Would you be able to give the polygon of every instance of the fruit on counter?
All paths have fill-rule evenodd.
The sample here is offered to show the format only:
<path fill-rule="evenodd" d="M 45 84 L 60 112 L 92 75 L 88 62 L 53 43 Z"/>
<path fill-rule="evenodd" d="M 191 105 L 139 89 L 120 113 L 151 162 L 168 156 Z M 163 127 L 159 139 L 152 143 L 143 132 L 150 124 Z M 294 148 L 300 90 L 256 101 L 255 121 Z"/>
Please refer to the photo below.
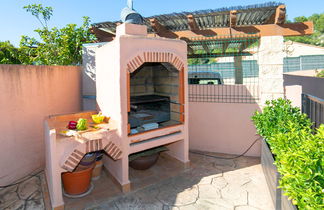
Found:
<path fill-rule="evenodd" d="M 98 124 L 103 122 L 105 118 L 104 114 L 103 116 L 101 112 L 97 113 L 99 114 L 93 115 L 92 114 L 92 119 L 94 123 Z"/>
<path fill-rule="evenodd" d="M 87 128 L 87 120 L 82 118 L 81 117 L 78 121 L 76 128 L 77 126 L 77 130 L 86 130 Z"/>
<path fill-rule="evenodd" d="M 76 129 L 77 123 L 76 121 L 69 121 L 69 123 L 67 127 L 69 127 L 67 128 L 73 130 Z"/>

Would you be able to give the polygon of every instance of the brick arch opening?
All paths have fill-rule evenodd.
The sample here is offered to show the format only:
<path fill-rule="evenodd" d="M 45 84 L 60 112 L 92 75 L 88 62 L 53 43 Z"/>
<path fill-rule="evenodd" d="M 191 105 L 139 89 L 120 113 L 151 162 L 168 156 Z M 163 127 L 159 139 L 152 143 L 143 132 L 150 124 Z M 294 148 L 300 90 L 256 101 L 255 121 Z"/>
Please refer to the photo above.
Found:
<path fill-rule="evenodd" d="M 75 147 L 73 151 L 68 155 L 64 157 L 63 158 L 61 162 L 61 167 L 65 170 L 72 172 L 76 167 L 86 153 L 100 151 L 102 150 L 106 152 L 106 154 L 114 160 L 118 160 L 122 158 L 122 150 L 119 145 L 115 143 L 113 139 L 108 140 L 107 138 L 101 138 L 103 139 L 91 140 L 90 140 L 84 143 L 82 143 Z"/>
<path fill-rule="evenodd" d="M 127 95 L 128 101 L 127 105 L 128 111 L 128 134 L 133 135 L 132 131 L 137 129 L 146 124 L 155 123 L 159 124 L 152 130 L 159 128 L 164 128 L 184 123 L 184 71 L 185 65 L 183 60 L 176 54 L 169 52 L 151 52 L 143 52 L 132 58 L 127 64 Z M 140 103 L 149 103 L 150 99 L 155 104 L 150 106 L 146 106 L 142 104 L 138 106 L 134 105 Z M 167 101 L 168 105 L 162 102 L 156 102 L 161 100 Z M 152 108 L 155 107 L 165 107 L 163 108 Z M 144 131 L 140 131 L 139 133 L 146 132 Z M 138 117 L 141 116 L 148 116 L 146 117 Z M 137 106 L 136 110 L 133 109 Z"/>
<path fill-rule="evenodd" d="M 182 70 L 184 67 L 184 62 L 178 56 L 173 53 L 165 52 L 144 52 L 136 56 L 127 63 L 127 69 L 129 73 L 133 73 L 136 70 L 143 64 L 147 62 L 149 63 L 152 62 L 169 63 L 173 65 L 177 70 L 182 71 Z"/>

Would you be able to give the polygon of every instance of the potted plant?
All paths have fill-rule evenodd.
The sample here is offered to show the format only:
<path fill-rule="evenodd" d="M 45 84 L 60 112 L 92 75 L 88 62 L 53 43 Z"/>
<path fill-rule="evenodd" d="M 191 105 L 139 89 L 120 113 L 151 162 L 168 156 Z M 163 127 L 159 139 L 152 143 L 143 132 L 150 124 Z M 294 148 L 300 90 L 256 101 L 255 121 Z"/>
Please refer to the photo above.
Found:
<path fill-rule="evenodd" d="M 261 135 L 264 139 L 262 142 L 261 161 L 262 166 L 276 209 L 297 209 L 297 207 L 301 209 L 319 209 L 323 208 L 324 193 L 322 192 L 324 185 L 323 162 L 322 157 L 324 154 L 323 143 L 324 145 L 324 125 L 315 131 L 311 129 L 311 123 L 306 115 L 301 113 L 298 107 L 292 107 L 290 101 L 283 99 L 276 99 L 278 100 L 267 101 L 262 113 L 256 112 L 252 119 L 257 129 L 257 133 Z"/>
<path fill-rule="evenodd" d="M 160 152 L 166 151 L 168 150 L 166 147 L 162 146 L 158 147 L 157 147 L 146 150 L 129 155 L 129 164 L 133 169 L 140 170 L 145 170 L 153 166 L 157 161 L 159 157 Z"/>
<path fill-rule="evenodd" d="M 74 196 L 81 197 L 85 195 L 91 191 L 91 184 L 92 172 L 95 164 L 96 154 L 97 153 L 87 153 L 81 160 L 79 164 L 73 172 L 68 172 L 62 173 L 62 180 L 64 191 L 67 196 Z"/>

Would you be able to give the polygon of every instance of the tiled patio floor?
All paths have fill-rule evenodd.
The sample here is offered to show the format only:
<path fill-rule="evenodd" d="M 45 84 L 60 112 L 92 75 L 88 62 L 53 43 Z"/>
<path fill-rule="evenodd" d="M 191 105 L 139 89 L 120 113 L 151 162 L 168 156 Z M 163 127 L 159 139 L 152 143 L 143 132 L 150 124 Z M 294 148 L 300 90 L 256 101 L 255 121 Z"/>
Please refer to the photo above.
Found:
<path fill-rule="evenodd" d="M 162 156 L 156 165 L 150 169 L 145 171 L 130 170 L 130 176 L 133 192 L 123 195 L 107 174 L 103 173 L 101 178 L 97 181 L 94 181 L 95 188 L 93 192 L 83 198 L 75 199 L 64 198 L 66 205 L 66 209 L 86 209 L 90 210 L 105 209 L 139 209 L 143 210 L 166 209 L 233 209 L 238 210 L 251 209 L 270 210 L 274 209 L 272 203 L 261 167 L 259 158 L 247 157 L 242 157 L 232 160 L 217 159 L 194 154 L 190 154 L 191 168 L 184 170 L 178 162 L 166 156 Z M 47 205 L 48 198 L 43 200 L 41 195 L 47 195 L 44 192 L 36 193 L 40 190 L 46 190 L 41 187 L 43 174 L 39 174 L 39 179 L 31 182 L 30 186 L 36 186 L 30 190 L 29 197 L 23 196 L 7 196 L 8 189 L 0 189 L 0 209 L 18 209 L 12 204 L 24 204 L 20 207 L 33 207 L 29 209 L 42 209 Z M 13 194 L 19 195 L 20 185 L 9 190 Z M 222 154 L 213 154 L 219 156 Z"/>
<path fill-rule="evenodd" d="M 43 171 L 37 172 L 29 178 L 24 178 L 16 182 L 21 182 L 20 184 L 11 186 L 6 188 L 0 188 L 0 209 L 3 210 L 17 210 L 15 209 L 24 210 L 40 210 L 46 208 L 46 203 L 44 202 L 44 191 L 46 191 L 45 180 Z M 49 207 L 49 203 L 47 203 L 47 208 Z"/>

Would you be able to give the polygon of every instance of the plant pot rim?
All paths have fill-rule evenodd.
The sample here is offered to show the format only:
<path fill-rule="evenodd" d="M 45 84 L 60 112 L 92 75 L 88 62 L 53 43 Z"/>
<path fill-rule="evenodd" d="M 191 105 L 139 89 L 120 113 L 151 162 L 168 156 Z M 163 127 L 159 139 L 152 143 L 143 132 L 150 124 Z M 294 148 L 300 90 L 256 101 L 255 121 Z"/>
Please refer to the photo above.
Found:
<path fill-rule="evenodd" d="M 72 174 L 76 175 L 88 172 L 88 171 L 93 170 L 94 167 L 90 167 L 88 168 L 83 170 L 71 172 L 65 172 L 62 174 Z"/>

